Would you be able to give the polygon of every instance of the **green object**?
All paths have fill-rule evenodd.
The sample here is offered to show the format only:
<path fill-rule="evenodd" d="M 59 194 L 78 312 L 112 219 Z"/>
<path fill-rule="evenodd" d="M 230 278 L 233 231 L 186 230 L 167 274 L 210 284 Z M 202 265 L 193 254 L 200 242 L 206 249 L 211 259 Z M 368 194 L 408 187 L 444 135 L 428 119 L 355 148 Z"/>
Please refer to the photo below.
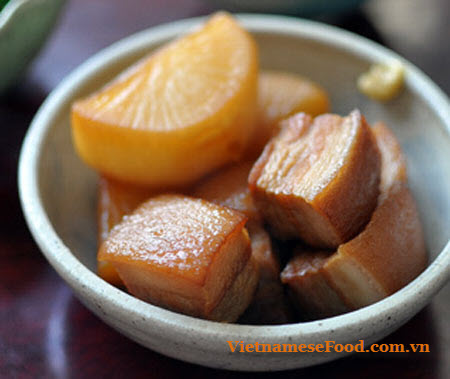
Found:
<path fill-rule="evenodd" d="M 16 81 L 39 51 L 49 34 L 55 24 L 65 0 L 0 0 L 0 8 L 4 8 L 0 11 L 0 92 L 2 92 Z"/>
<path fill-rule="evenodd" d="M 0 0 L 0 12 L 6 4 L 9 0 Z"/>

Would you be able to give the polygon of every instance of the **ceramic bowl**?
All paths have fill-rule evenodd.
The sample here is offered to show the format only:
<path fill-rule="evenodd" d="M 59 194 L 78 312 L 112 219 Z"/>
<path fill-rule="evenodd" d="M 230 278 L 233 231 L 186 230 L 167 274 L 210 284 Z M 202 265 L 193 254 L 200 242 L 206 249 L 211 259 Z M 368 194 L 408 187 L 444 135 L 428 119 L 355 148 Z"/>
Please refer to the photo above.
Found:
<path fill-rule="evenodd" d="M 382 120 L 392 127 L 407 154 L 411 188 L 417 201 L 430 255 L 430 265 L 417 279 L 393 295 L 375 304 L 347 314 L 317 321 L 278 326 L 250 326 L 212 322 L 181 315 L 144 302 L 108 284 L 96 275 L 96 173 L 81 162 L 75 153 L 71 141 L 69 115 L 71 102 L 101 86 L 138 58 L 199 24 L 203 19 L 184 20 L 143 31 L 116 43 L 92 57 L 73 72 L 52 92 L 35 117 L 24 142 L 20 160 L 19 175 L 20 195 L 25 216 L 34 237 L 47 259 L 85 305 L 112 327 L 146 347 L 175 358 L 212 367 L 241 370 L 280 370 L 308 366 L 342 357 L 343 353 L 231 353 L 227 341 L 309 344 L 333 340 L 339 343 L 353 343 L 363 338 L 366 345 L 381 339 L 402 325 L 427 304 L 450 277 L 450 135 L 450 108 L 448 99 L 431 80 L 415 67 L 392 52 L 370 41 L 330 26 L 278 16 L 242 15 L 239 20 L 257 38 L 262 68 L 280 69 L 300 73 L 322 84 L 330 94 L 334 112 L 345 114 L 355 108 L 360 108 L 370 122 Z M 400 96 L 385 105 L 370 101 L 356 90 L 355 82 L 358 75 L 367 70 L 371 62 L 384 62 L 394 58 L 401 60 L 406 68 L 405 88 Z"/>
<path fill-rule="evenodd" d="M 43 45 L 55 24 L 65 0 L 10 0 L 0 12 L 0 93 L 4 90 L 16 80 L 35 56 Z"/>

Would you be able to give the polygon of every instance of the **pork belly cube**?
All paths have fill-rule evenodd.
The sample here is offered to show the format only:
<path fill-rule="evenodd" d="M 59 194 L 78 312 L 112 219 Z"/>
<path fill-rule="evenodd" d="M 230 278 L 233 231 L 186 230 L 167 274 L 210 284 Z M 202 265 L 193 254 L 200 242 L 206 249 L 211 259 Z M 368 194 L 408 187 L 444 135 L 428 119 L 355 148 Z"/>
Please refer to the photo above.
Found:
<path fill-rule="evenodd" d="M 337 291 L 341 293 L 344 301 L 353 310 L 376 302 L 392 294 L 406 285 L 423 271 L 427 263 L 427 255 L 424 242 L 422 229 L 414 199 L 405 183 L 397 183 L 387 192 L 382 195 L 378 206 L 371 220 L 362 233 L 350 241 L 340 246 L 337 251 L 327 262 L 325 266 L 326 275 Z"/>
<path fill-rule="evenodd" d="M 283 288 L 280 278 L 280 263 L 269 234 L 261 224 L 253 223 L 248 226 L 249 235 L 251 239 L 252 255 L 258 265 L 260 277 L 255 295 L 250 305 L 240 320 L 241 323 L 254 324 L 283 324 L 293 321 L 293 314 Z"/>
<path fill-rule="evenodd" d="M 125 216 L 120 224 L 114 227 L 100 248 L 99 260 L 109 262 L 114 266 L 130 293 L 143 300 L 184 314 L 213 320 L 229 322 L 235 321 L 243 312 L 250 303 L 258 282 L 258 273 L 257 266 L 251 257 L 250 239 L 245 228 L 246 216 L 239 212 L 203 200 L 177 195 L 161 195 L 145 202 L 129 216 Z"/>
<path fill-rule="evenodd" d="M 312 246 L 334 248 L 355 236 L 368 221 L 376 205 L 379 192 L 380 172 L 380 154 L 370 128 L 359 111 L 354 111 L 348 116 L 343 118 L 337 115 L 328 114 L 319 116 L 314 119 L 303 113 L 297 114 L 283 121 L 281 132 L 268 143 L 251 171 L 249 178 L 249 187 L 258 208 L 277 236 L 283 239 L 301 238 Z"/>
<path fill-rule="evenodd" d="M 406 159 L 399 143 L 392 131 L 382 122 L 378 122 L 374 124 L 372 129 L 377 142 L 378 147 L 381 153 L 381 166 L 380 189 L 380 193 L 386 192 L 397 182 L 407 183 L 407 168 Z"/>
<path fill-rule="evenodd" d="M 329 251 L 305 249 L 302 245 L 294 249 L 293 256 L 284 269 L 281 274 L 281 281 L 288 286 L 289 295 L 295 307 L 301 316 L 305 319 L 325 318 L 349 311 L 349 307 L 345 304 L 340 295 L 332 286 L 328 281 L 324 272 L 324 265 L 333 253 Z"/>
<path fill-rule="evenodd" d="M 376 123 L 373 128 L 382 157 L 381 193 L 378 200 L 378 205 L 368 224 L 360 234 L 350 241 L 340 246 L 337 251 L 326 264 L 326 270 L 329 280 L 333 282 L 336 289 L 341 292 L 346 303 L 353 309 L 368 305 L 396 292 L 415 278 L 425 269 L 428 259 L 422 228 L 415 201 L 407 185 L 407 176 L 406 161 L 400 145 L 392 132 L 384 123 Z"/>
<path fill-rule="evenodd" d="M 251 240 L 252 254 L 259 267 L 260 273 L 260 281 L 279 281 L 280 267 L 280 263 L 269 234 L 260 223 L 248 224 L 248 230 Z"/>
<path fill-rule="evenodd" d="M 318 251 L 297 251 L 282 273 L 282 281 L 287 284 L 295 304 L 311 317 L 318 318 L 332 316 L 369 305 L 392 294 L 410 282 L 425 269 L 427 261 L 427 256 L 422 229 L 415 203 L 407 185 L 406 162 L 399 144 L 391 131 L 382 123 L 374 125 L 374 131 L 382 156 L 381 193 L 378 199 L 378 205 L 369 222 L 361 233 L 347 243 L 341 244 L 334 253 L 326 253 Z"/>

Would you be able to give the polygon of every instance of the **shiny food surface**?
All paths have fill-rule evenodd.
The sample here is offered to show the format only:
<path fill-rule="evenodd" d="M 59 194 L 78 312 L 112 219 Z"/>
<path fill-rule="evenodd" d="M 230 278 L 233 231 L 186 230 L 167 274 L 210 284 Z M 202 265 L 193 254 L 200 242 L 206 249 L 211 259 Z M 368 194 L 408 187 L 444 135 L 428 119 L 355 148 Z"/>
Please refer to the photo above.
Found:
<path fill-rule="evenodd" d="M 344 163 L 360 124 L 355 118 L 356 114 L 344 119 L 336 115 L 329 115 L 319 116 L 312 122 L 312 118 L 304 114 L 298 114 L 283 122 L 281 134 L 274 142 L 273 152 L 265 165 L 264 171 L 257 181 L 258 186 L 270 188 L 271 192 L 283 194 L 293 194 L 303 197 L 306 201 L 311 201 L 333 180 Z"/>
<path fill-rule="evenodd" d="M 245 162 L 227 167 L 214 173 L 198 183 L 192 192 L 193 196 L 207 200 L 225 206 L 235 209 L 245 214 L 250 218 L 255 220 L 259 218 L 258 212 L 253 202 L 248 186 L 248 176 L 254 162 Z"/>
<path fill-rule="evenodd" d="M 117 262 L 134 262 L 150 270 L 159 270 L 176 273 L 196 282 L 204 282 L 207 274 L 208 269 L 220 247 L 234 230 L 242 227 L 246 220 L 244 215 L 227 208 L 216 205 L 203 200 L 173 195 L 163 195 L 158 197 L 151 199 L 139 207 L 133 214 L 124 217 L 123 221 L 112 229 L 109 237 L 100 248 L 99 260 L 113 260 Z"/>
<path fill-rule="evenodd" d="M 104 177 L 100 177 L 98 187 L 98 202 L 97 206 L 98 214 L 98 228 L 99 242 L 102 242 L 106 238 L 113 227 L 122 220 L 123 216 L 130 213 L 140 204 L 152 195 L 152 191 L 144 188 L 137 187 L 127 183 L 121 183 Z"/>
<path fill-rule="evenodd" d="M 246 148 L 253 130 L 257 104 L 258 50 L 253 37 L 243 29 L 235 18 L 228 14 L 220 12 L 209 18 L 198 28 L 164 45 L 130 67 L 104 87 L 86 98 L 79 99 L 72 104 L 71 115 L 72 137 L 77 153 L 90 166 L 111 178 L 154 188 L 178 188 L 190 184 L 223 165 L 238 161 Z"/>
<path fill-rule="evenodd" d="M 408 189 L 404 156 L 400 146 L 392 131 L 385 124 L 377 123 L 375 131 L 377 144 L 382 153 L 381 192 L 378 199 L 378 204 L 365 228 L 354 238 L 338 247 L 337 251 L 328 253 L 298 249 L 281 274 L 282 281 L 290 286 L 294 301 L 311 317 L 327 317 L 339 314 L 371 304 L 395 292 L 407 284 L 423 271 L 427 258 L 422 229 L 414 199 Z"/>
<path fill-rule="evenodd" d="M 293 256 L 285 267 L 282 273 L 282 279 L 284 283 L 287 283 L 289 279 L 293 279 L 301 277 L 313 273 L 317 273 L 324 265 L 328 259 L 331 255 L 331 252 L 317 250 L 309 252 L 307 248 L 302 247 L 298 248 L 294 252 Z"/>
<path fill-rule="evenodd" d="M 258 208 L 264 216 L 265 221 L 270 225 L 275 235 L 283 239 L 291 239 L 300 238 L 312 246 L 327 248 L 333 248 L 355 236 L 368 221 L 375 207 L 379 191 L 380 169 L 380 154 L 370 128 L 360 111 L 354 110 L 346 117 L 330 114 L 321 115 L 313 119 L 304 113 L 298 113 L 281 122 L 281 132 L 271 139 L 256 162 L 249 176 L 249 187 Z"/>
<path fill-rule="evenodd" d="M 186 37 L 174 41 L 121 74 L 117 79 L 94 95 L 78 103 L 75 107 L 81 114 L 86 112 L 95 119 L 104 123 L 126 128 L 148 130 L 163 132 L 178 129 L 185 129 L 193 126 L 213 115 L 241 90 L 242 83 L 248 75 L 254 60 L 253 50 L 248 48 L 250 41 L 246 38 L 242 38 L 243 30 L 235 26 L 228 16 L 219 13 L 207 23 L 204 28 Z"/>
<path fill-rule="evenodd" d="M 269 125 L 274 123 L 297 112 L 304 112 L 316 116 L 329 111 L 329 101 L 326 93 L 319 85 L 304 77 L 290 73 L 279 71 L 267 70 L 261 72 L 259 80 L 259 96 L 258 101 L 260 122 L 264 125 Z"/>
<path fill-rule="evenodd" d="M 256 124 L 254 132 L 251 139 L 251 144 L 248 150 L 247 155 L 251 157 L 257 157 L 261 152 L 268 140 L 279 131 L 278 121 L 299 112 L 304 112 L 313 116 L 328 112 L 330 107 L 328 95 L 325 90 L 316 83 L 302 76 L 283 71 L 268 70 L 264 70 L 260 72 L 258 84 L 258 107 Z"/>
<path fill-rule="evenodd" d="M 98 185 L 97 212 L 98 246 L 107 238 L 111 229 L 122 220 L 123 216 L 130 213 L 141 203 L 152 195 L 152 191 L 145 188 L 137 187 L 127 183 L 118 182 L 100 175 Z M 123 286 L 122 281 L 111 263 L 104 261 L 97 261 L 97 272 L 100 277 L 112 284 L 118 286 Z"/>

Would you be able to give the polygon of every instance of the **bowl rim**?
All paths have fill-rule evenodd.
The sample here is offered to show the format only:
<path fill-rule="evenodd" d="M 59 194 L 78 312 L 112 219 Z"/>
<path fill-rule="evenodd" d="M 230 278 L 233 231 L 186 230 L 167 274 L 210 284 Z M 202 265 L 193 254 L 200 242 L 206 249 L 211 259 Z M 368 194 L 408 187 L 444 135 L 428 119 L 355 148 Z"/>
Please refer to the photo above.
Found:
<path fill-rule="evenodd" d="M 75 69 L 54 89 L 41 106 L 33 120 L 23 142 L 19 160 L 18 181 L 20 200 L 27 224 L 36 242 L 47 259 L 60 275 L 76 290 L 89 293 L 95 301 L 108 305 L 121 313 L 125 312 L 134 318 L 153 322 L 152 327 L 164 329 L 170 328 L 175 333 L 185 334 L 194 330 L 198 338 L 208 340 L 221 338 L 221 342 L 231 338 L 253 340 L 256 336 L 268 342 L 278 343 L 280 338 L 298 335 L 307 338 L 315 335 L 359 326 L 363 323 L 372 323 L 381 317 L 387 319 L 394 312 L 408 318 L 409 307 L 417 302 L 417 296 L 421 294 L 423 305 L 450 279 L 450 240 L 428 267 L 413 281 L 392 295 L 374 304 L 342 315 L 314 321 L 280 325 L 258 325 L 224 324 L 183 315 L 146 303 L 114 287 L 101 279 L 80 262 L 58 236 L 46 214 L 45 209 L 40 197 L 38 171 L 42 148 L 50 128 L 61 111 L 84 81 L 93 78 L 101 68 L 146 47 L 179 36 L 204 21 L 205 16 L 176 21 L 147 29 L 125 38 L 98 52 Z M 405 65 L 405 84 L 431 107 L 445 127 L 445 134 L 450 137 L 450 103 L 448 97 L 419 69 L 395 53 L 372 41 L 347 31 L 321 23 L 284 16 L 250 14 L 238 14 L 238 20 L 252 33 L 268 33 L 313 40 L 328 46 L 332 46 L 373 62 L 385 62 L 395 58 Z M 225 343 L 223 349 L 229 350 Z"/>

